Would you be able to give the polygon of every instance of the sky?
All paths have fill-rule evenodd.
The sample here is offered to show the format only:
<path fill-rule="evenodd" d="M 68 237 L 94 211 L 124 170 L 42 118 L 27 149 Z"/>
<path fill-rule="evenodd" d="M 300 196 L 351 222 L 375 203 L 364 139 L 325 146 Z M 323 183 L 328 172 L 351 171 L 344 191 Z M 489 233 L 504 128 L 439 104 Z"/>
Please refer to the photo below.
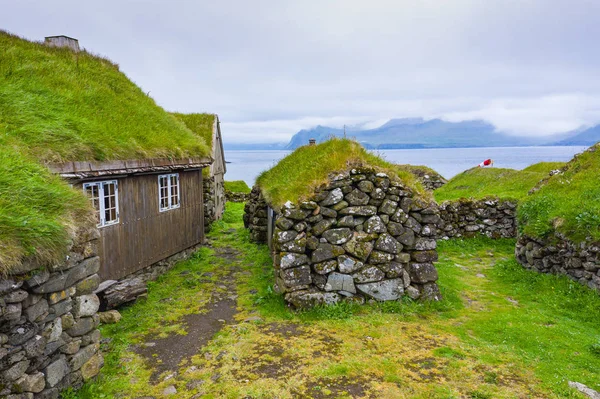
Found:
<path fill-rule="evenodd" d="M 77 38 L 86 50 L 109 58 L 160 105 L 170 111 L 219 113 L 225 143 L 286 142 L 298 130 L 323 125 L 335 127 L 360 124 L 374 128 L 392 118 L 407 117 L 440 118 L 451 121 L 484 119 L 508 134 L 539 136 L 600 124 L 600 52 L 596 46 L 600 33 L 600 0 L 248 0 L 195 1 L 157 0 L 50 1 L 0 0 L 0 28 L 34 41 L 46 36 L 63 34 Z"/>

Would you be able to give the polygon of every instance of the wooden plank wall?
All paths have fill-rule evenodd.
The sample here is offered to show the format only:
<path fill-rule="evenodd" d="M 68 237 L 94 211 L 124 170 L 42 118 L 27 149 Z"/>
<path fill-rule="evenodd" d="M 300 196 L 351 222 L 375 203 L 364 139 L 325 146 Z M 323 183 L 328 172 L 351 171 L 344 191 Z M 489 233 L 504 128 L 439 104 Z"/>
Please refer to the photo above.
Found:
<path fill-rule="evenodd" d="M 201 170 L 179 172 L 181 207 L 160 213 L 158 199 L 158 174 L 131 176 L 119 179 L 119 202 L 120 220 L 118 224 L 101 228 L 100 235 L 101 276 L 104 280 L 121 278 L 204 241 L 204 234 L 202 176 Z"/>

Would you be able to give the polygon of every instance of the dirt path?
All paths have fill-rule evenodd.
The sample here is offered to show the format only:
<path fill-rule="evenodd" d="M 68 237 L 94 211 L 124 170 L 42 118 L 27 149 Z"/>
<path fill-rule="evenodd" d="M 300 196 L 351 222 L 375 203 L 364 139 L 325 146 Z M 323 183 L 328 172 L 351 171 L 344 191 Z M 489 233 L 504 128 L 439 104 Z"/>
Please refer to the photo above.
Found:
<path fill-rule="evenodd" d="M 166 377 L 171 377 L 177 374 L 180 365 L 183 360 L 188 359 L 195 355 L 225 326 L 232 323 L 236 312 L 236 293 L 235 276 L 239 269 L 236 265 L 239 252 L 229 247 L 224 247 L 215 249 L 215 256 L 224 260 L 232 265 L 222 280 L 220 288 L 224 288 L 224 292 L 213 292 L 210 300 L 206 307 L 199 309 L 199 313 L 186 315 L 183 322 L 186 335 L 173 334 L 163 338 L 157 338 L 147 337 L 148 341 L 137 347 L 135 351 L 143 356 L 148 366 L 153 369 L 150 382 L 154 384 L 159 382 L 159 377 L 164 373 L 169 372 Z"/>

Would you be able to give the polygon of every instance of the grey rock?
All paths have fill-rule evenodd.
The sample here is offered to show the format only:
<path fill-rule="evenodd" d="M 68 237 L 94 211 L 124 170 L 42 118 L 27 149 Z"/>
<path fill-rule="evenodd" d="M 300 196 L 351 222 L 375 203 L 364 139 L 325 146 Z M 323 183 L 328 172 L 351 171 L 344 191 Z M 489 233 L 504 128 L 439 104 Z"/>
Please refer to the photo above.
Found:
<path fill-rule="evenodd" d="M 337 293 L 331 292 L 307 291 L 297 291 L 286 294 L 285 299 L 297 308 L 301 309 L 306 308 L 310 308 L 319 305 L 329 305 L 337 303 L 341 300 L 341 296 Z"/>
<path fill-rule="evenodd" d="M 372 192 L 374 188 L 374 184 L 371 181 L 367 180 L 363 180 L 358 183 L 358 189 L 362 191 L 363 192 L 368 193 Z"/>
<path fill-rule="evenodd" d="M 48 318 L 47 316 L 46 321 L 50 321 L 67 313 L 71 311 L 72 307 L 72 298 L 67 299 L 50 306 Z"/>
<path fill-rule="evenodd" d="M 76 286 L 76 295 L 85 295 L 92 294 L 99 286 L 101 279 L 98 274 L 94 274 L 79 282 Z"/>
<path fill-rule="evenodd" d="M 71 370 L 75 371 L 80 369 L 99 349 L 99 344 L 92 344 L 82 348 L 69 360 L 69 364 L 71 368 Z"/>
<path fill-rule="evenodd" d="M 394 237 L 386 233 L 380 235 L 375 244 L 375 249 L 392 254 L 397 254 L 401 252 L 403 248 L 402 244 L 397 241 Z"/>
<path fill-rule="evenodd" d="M 379 212 L 382 213 L 389 215 L 393 215 L 398 207 L 398 203 L 392 201 L 388 199 L 385 199 L 379 209 Z"/>
<path fill-rule="evenodd" d="M 34 305 L 33 305 L 24 310 L 27 318 L 30 322 L 34 322 L 46 316 L 49 308 L 48 303 L 46 299 L 42 299 Z"/>
<path fill-rule="evenodd" d="M 169 385 L 163 390 L 162 394 L 165 396 L 171 396 L 177 394 L 178 391 L 174 385 Z"/>
<path fill-rule="evenodd" d="M 307 239 L 306 247 L 309 249 L 314 251 L 314 250 L 318 248 L 319 243 L 319 239 L 313 236 L 312 236 L 308 238 Z"/>
<path fill-rule="evenodd" d="M 346 215 L 367 216 L 372 216 L 377 214 L 377 208 L 374 206 L 364 205 L 366 206 L 352 206 L 342 209 L 339 213 L 342 215 Z"/>
<path fill-rule="evenodd" d="M 0 295 L 4 295 L 10 292 L 18 289 L 23 285 L 23 281 L 16 281 L 13 279 L 4 279 L 0 280 Z"/>
<path fill-rule="evenodd" d="M 390 263 L 385 263 L 378 265 L 378 268 L 386 274 L 384 275 L 388 278 L 393 278 L 402 277 L 403 275 L 404 270 L 403 268 L 403 264 L 396 262 L 388 262 Z"/>
<path fill-rule="evenodd" d="M 370 199 L 369 195 L 365 194 L 362 190 L 356 189 L 351 192 L 345 196 L 345 200 L 349 203 L 347 204 L 355 206 L 358 205 L 367 205 Z"/>
<path fill-rule="evenodd" d="M 344 196 L 342 190 L 339 188 L 337 188 L 331 191 L 330 191 L 326 198 L 322 201 L 321 201 L 319 205 L 322 206 L 330 206 L 338 203 L 343 200 Z"/>
<path fill-rule="evenodd" d="M 98 317 L 81 317 L 83 318 L 76 319 L 74 325 L 70 329 L 66 330 L 67 334 L 72 337 L 76 337 L 81 336 L 91 331 L 97 327 L 99 321 Z"/>
<path fill-rule="evenodd" d="M 42 391 L 45 387 L 45 377 L 43 373 L 39 372 L 36 372 L 32 374 L 25 374 L 15 382 L 13 386 L 20 392 L 25 392 L 38 393 Z"/>
<path fill-rule="evenodd" d="M 284 217 L 278 217 L 275 223 L 278 228 L 283 231 L 290 230 L 294 224 L 295 223 L 291 220 Z"/>
<path fill-rule="evenodd" d="M 358 283 L 365 283 L 379 281 L 384 279 L 385 275 L 383 271 L 374 266 L 370 266 L 365 268 L 352 275 L 353 279 Z"/>
<path fill-rule="evenodd" d="M 11 292 L 5 295 L 2 299 L 7 303 L 15 303 L 24 301 L 28 296 L 28 294 L 26 291 L 19 289 L 16 290 Z"/>
<path fill-rule="evenodd" d="M 293 230 L 288 230 L 290 231 L 280 231 L 276 232 L 275 237 L 274 236 L 276 242 L 281 244 L 295 239 L 298 235 L 298 232 L 297 232 Z"/>
<path fill-rule="evenodd" d="M 411 258 L 411 255 L 408 253 L 405 252 L 397 254 L 395 260 L 400 263 L 406 263 L 410 262 Z"/>
<path fill-rule="evenodd" d="M 349 206 L 348 202 L 347 202 L 343 200 L 338 203 L 330 207 L 334 210 L 337 212 Z"/>
<path fill-rule="evenodd" d="M 334 273 L 329 274 L 325 288 L 324 286 L 325 291 L 345 291 L 351 293 L 357 293 L 354 285 L 353 277 L 349 275 L 340 273 L 332 272 Z"/>
<path fill-rule="evenodd" d="M 364 231 L 369 234 L 374 233 L 383 233 L 387 232 L 387 229 L 385 225 L 379 216 L 373 216 L 368 219 L 365 223 Z"/>
<path fill-rule="evenodd" d="M 387 229 L 389 234 L 393 236 L 398 236 L 404 233 L 406 230 L 401 224 L 396 222 L 390 221 L 387 225 Z"/>
<path fill-rule="evenodd" d="M 100 330 L 95 330 L 83 336 L 82 337 L 82 343 L 81 341 L 82 346 L 85 346 L 100 342 L 101 336 Z"/>
<path fill-rule="evenodd" d="M 286 269 L 303 265 L 309 262 L 308 256 L 304 254 L 292 253 L 287 253 L 281 257 L 280 265 L 281 269 Z"/>
<path fill-rule="evenodd" d="M 20 303 L 12 303 L 7 305 L 4 309 L 4 313 L 2 316 L 2 322 L 6 321 L 10 322 L 13 321 L 17 321 L 21 318 L 22 312 L 22 304 Z M 2 310 L 0 307 L 0 311 Z"/>
<path fill-rule="evenodd" d="M 390 219 L 395 222 L 398 223 L 404 224 L 408 220 L 409 216 L 402 208 L 397 208 L 395 212 L 390 216 Z"/>
<path fill-rule="evenodd" d="M 291 209 L 284 209 L 282 213 L 283 216 L 289 219 L 296 220 L 302 220 L 306 218 L 307 216 L 311 214 L 311 211 L 302 209 L 293 208 Z"/>
<path fill-rule="evenodd" d="M 26 322 L 13 329 L 8 335 L 8 344 L 15 346 L 21 345 L 33 337 L 39 331 L 38 326 L 30 322 Z"/>
<path fill-rule="evenodd" d="M 353 227 L 355 226 L 354 222 L 354 218 L 355 217 L 347 215 L 349 216 L 344 216 L 340 218 L 337 222 L 337 226 L 342 227 Z"/>
<path fill-rule="evenodd" d="M 280 271 L 280 276 L 283 280 L 286 286 L 290 287 L 301 286 L 307 285 L 311 283 L 311 277 L 310 268 L 307 264 L 302 266 L 288 269 Z"/>
<path fill-rule="evenodd" d="M 35 275 L 25 281 L 24 285 L 29 288 L 37 287 L 38 286 L 46 282 L 50 277 L 50 273 L 45 269 L 42 270 Z"/>
<path fill-rule="evenodd" d="M 73 316 L 78 317 L 91 316 L 98 312 L 99 307 L 100 303 L 99 299 L 96 294 L 85 295 L 79 296 L 74 299 L 73 308 Z"/>
<path fill-rule="evenodd" d="M 364 263 L 361 262 L 347 255 L 342 255 L 338 257 L 338 267 L 341 273 L 345 273 L 350 274 L 364 267 Z"/>
<path fill-rule="evenodd" d="M 57 385 L 69 372 L 69 367 L 64 355 L 59 358 L 59 359 L 52 363 L 48 365 L 44 371 L 46 378 L 46 387 L 51 388 Z"/>
<path fill-rule="evenodd" d="M 372 251 L 374 247 L 374 242 L 365 240 L 370 236 L 364 233 L 354 233 L 353 237 L 349 241 L 343 245 L 343 249 L 348 253 L 354 257 L 364 262 L 368 258 Z"/>
<path fill-rule="evenodd" d="M 332 244 L 339 245 L 346 243 L 353 235 L 352 231 L 348 228 L 335 228 L 337 229 L 332 229 L 325 231 L 322 235 L 328 242 Z"/>
<path fill-rule="evenodd" d="M 9 368 L 1 373 L 0 374 L 0 387 L 2 384 L 2 382 L 12 382 L 22 377 L 29 366 L 30 362 L 29 360 L 23 360 L 14 364 Z"/>
<path fill-rule="evenodd" d="M 296 239 L 281 244 L 281 250 L 287 252 L 293 252 L 301 254 L 305 252 L 306 246 L 306 242 L 307 242 L 306 238 L 303 234 L 301 237 L 297 237 Z"/>
<path fill-rule="evenodd" d="M 416 239 L 415 235 L 413 230 L 407 229 L 405 232 L 395 238 L 400 242 L 400 243 L 410 248 L 414 247 Z"/>
<path fill-rule="evenodd" d="M 313 201 L 305 201 L 300 204 L 300 208 L 309 210 L 313 210 L 318 208 L 319 207 L 317 203 Z"/>
<path fill-rule="evenodd" d="M 410 263 L 408 269 L 409 274 L 412 281 L 416 283 L 423 284 L 428 282 L 432 282 L 437 281 L 438 277 L 438 273 L 433 264 L 429 263 Z"/>
<path fill-rule="evenodd" d="M 32 288 L 32 291 L 37 294 L 44 294 L 64 290 L 67 279 L 67 274 L 59 273 L 55 273 L 44 283 L 38 286 Z"/>
<path fill-rule="evenodd" d="M 414 300 L 418 299 L 420 296 L 420 291 L 416 288 L 412 286 L 410 286 L 406 288 L 406 293 L 408 297 Z"/>
<path fill-rule="evenodd" d="M 330 218 L 335 219 L 337 216 L 337 212 L 334 210 L 326 207 L 322 207 L 321 210 L 321 215 L 325 218 Z"/>
<path fill-rule="evenodd" d="M 312 263 L 319 263 L 331 259 L 333 259 L 340 255 L 344 254 L 344 249 L 341 247 L 325 243 L 320 243 L 318 248 L 312 253 L 311 259 Z"/>
<path fill-rule="evenodd" d="M 84 260 L 76 266 L 68 271 L 68 276 L 65 287 L 69 287 L 75 285 L 78 281 L 82 280 L 87 277 L 92 275 L 98 273 L 100 266 L 100 258 L 97 256 Z"/>
<path fill-rule="evenodd" d="M 312 233 L 317 236 L 319 236 L 335 224 L 335 219 L 323 219 L 312 227 Z"/>
<path fill-rule="evenodd" d="M 381 301 L 397 300 L 403 295 L 404 291 L 403 284 L 401 279 L 391 279 L 382 281 L 355 285 L 358 291 L 376 300 Z"/>
<path fill-rule="evenodd" d="M 385 195 L 385 191 L 380 188 L 375 188 L 370 194 L 371 198 L 375 200 L 381 200 L 385 199 L 386 193 Z"/>
<path fill-rule="evenodd" d="M 423 285 L 420 291 L 420 295 L 421 299 L 434 301 L 438 301 L 442 299 L 441 294 L 438 285 L 434 283 L 428 283 L 424 285 Z"/>
<path fill-rule="evenodd" d="M 436 251 L 434 250 L 428 250 L 426 251 L 416 251 L 411 254 L 413 260 L 419 263 L 429 263 L 434 262 L 438 260 L 438 255 Z"/>
<path fill-rule="evenodd" d="M 23 348 L 25 351 L 28 358 L 34 358 L 42 355 L 43 354 L 47 343 L 47 339 L 40 335 L 36 335 L 24 344 L 23 343 Z"/>
<path fill-rule="evenodd" d="M 434 250 L 436 249 L 437 245 L 436 240 L 434 239 L 422 238 L 417 238 L 415 241 L 414 248 L 419 251 Z"/>
<path fill-rule="evenodd" d="M 395 259 L 395 255 L 385 252 L 377 251 L 373 250 L 369 258 L 368 262 L 372 264 L 378 264 L 387 263 L 392 261 Z"/>
<path fill-rule="evenodd" d="M 324 262 L 313 264 L 313 270 L 318 274 L 319 274 L 323 275 L 331 272 L 337 269 L 338 265 L 338 262 L 334 260 L 330 260 Z"/>

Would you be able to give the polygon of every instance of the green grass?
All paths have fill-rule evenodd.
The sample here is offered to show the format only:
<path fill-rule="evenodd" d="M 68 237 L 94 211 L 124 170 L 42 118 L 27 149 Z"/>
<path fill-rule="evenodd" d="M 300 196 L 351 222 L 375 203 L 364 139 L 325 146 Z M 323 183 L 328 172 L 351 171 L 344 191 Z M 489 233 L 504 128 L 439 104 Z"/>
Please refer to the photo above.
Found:
<path fill-rule="evenodd" d="M 472 168 L 454 177 L 446 184 L 434 192 L 435 199 L 439 202 L 464 198 L 480 199 L 493 196 L 505 199 L 521 200 L 526 197 L 529 191 L 541 180 L 549 176 L 549 172 L 562 167 L 565 163 L 551 162 L 543 162 L 530 166 L 524 170 L 519 170 L 500 168 Z"/>
<path fill-rule="evenodd" d="M 234 181 L 225 181 L 224 184 L 225 190 L 227 190 L 231 192 L 240 193 L 250 193 L 251 189 L 246 183 L 245 181 L 241 180 L 238 180 Z"/>
<path fill-rule="evenodd" d="M 418 177 L 423 177 L 424 175 L 428 175 L 431 177 L 436 177 L 440 179 L 445 179 L 438 172 L 433 169 L 423 165 L 400 164 L 395 166 L 400 170 L 403 170 L 412 173 Z"/>
<path fill-rule="evenodd" d="M 185 124 L 168 113 L 121 72 L 116 64 L 106 59 L 84 52 L 75 53 L 65 48 L 52 48 L 0 31 L 0 149 L 0 180 L 0 272 L 7 272 L 24 257 L 34 257 L 43 264 L 57 261 L 63 257 L 71 226 L 75 225 L 78 216 L 88 209 L 86 203 L 76 197 L 67 184 L 51 176 L 50 172 L 38 165 L 49 162 L 180 157 L 208 155 L 209 150 L 203 139 L 188 129 Z"/>
<path fill-rule="evenodd" d="M 439 242 L 439 282 L 444 298 L 441 302 L 426 304 L 408 301 L 369 304 L 362 306 L 343 304 L 298 313 L 288 309 L 281 296 L 272 292 L 273 276 L 272 263 L 267 246 L 251 244 L 240 220 L 244 204 L 228 204 L 223 220 L 217 222 L 209 235 L 215 249 L 222 246 L 233 248 L 241 253 L 237 259 L 225 263 L 209 248 L 202 248 L 192 259 L 182 262 L 150 286 L 148 300 L 125 308 L 120 324 L 101 326 L 103 336 L 112 340 L 105 346 L 106 364 L 99 379 L 88 383 L 78 392 L 69 391 L 64 399 L 160 397 L 164 387 L 174 384 L 180 397 L 233 398 L 311 397 L 310 392 L 333 393 L 341 377 L 363 385 L 371 397 L 416 398 L 584 398 L 568 386 L 566 381 L 579 381 L 598 391 L 597 371 L 600 367 L 600 296 L 565 277 L 534 273 L 519 266 L 513 258 L 514 240 L 480 238 Z M 133 350 L 134 346 L 168 334 L 185 334 L 182 316 L 212 306 L 211 300 L 228 268 L 237 270 L 237 303 L 239 312 L 234 324 L 226 326 L 195 356 L 182 362 L 177 374 L 167 379 L 165 374 L 156 385 L 148 382 L 154 362 L 146 363 Z M 297 332 L 291 335 L 284 332 L 288 327 Z M 211 272 L 211 277 L 195 278 Z M 348 397 L 332 393 L 330 397 Z"/>
<path fill-rule="evenodd" d="M 345 171 L 353 167 L 370 166 L 387 173 L 392 177 L 397 176 L 408 186 L 426 195 L 420 184 L 412 173 L 405 171 L 399 171 L 396 166 L 367 151 L 357 142 L 346 139 L 333 138 L 315 146 L 302 146 L 278 162 L 275 166 L 259 175 L 256 182 L 261 188 L 267 200 L 275 206 L 281 206 L 287 201 L 297 202 L 308 198 L 318 187 L 327 182 L 330 174 Z"/>
<path fill-rule="evenodd" d="M 524 200 L 518 210 L 518 220 L 521 231 L 528 235 L 535 237 L 550 237 L 555 232 L 561 233 L 575 242 L 579 242 L 588 239 L 600 241 L 600 144 L 597 144 L 568 163 L 564 173 L 554 175 L 541 185 L 540 190 Z"/>
<path fill-rule="evenodd" d="M 174 113 L 170 113 L 185 124 L 187 128 L 197 135 L 201 137 L 209 148 L 212 148 L 213 143 L 212 142 L 213 127 L 216 115 L 212 114 L 194 113 L 190 114 Z"/>

